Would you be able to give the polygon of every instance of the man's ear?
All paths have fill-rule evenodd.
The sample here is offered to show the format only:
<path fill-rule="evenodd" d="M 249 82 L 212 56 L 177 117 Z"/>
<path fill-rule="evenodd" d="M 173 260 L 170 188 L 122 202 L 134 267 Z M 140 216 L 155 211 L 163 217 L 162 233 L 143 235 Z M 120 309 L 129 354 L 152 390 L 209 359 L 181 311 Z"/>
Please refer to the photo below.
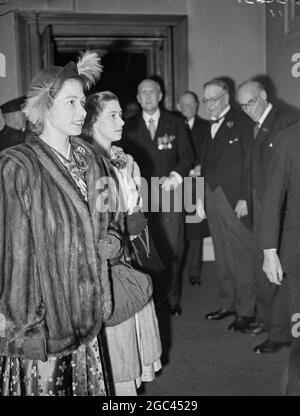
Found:
<path fill-rule="evenodd" d="M 181 112 L 182 110 L 180 103 L 177 103 L 176 106 L 177 111 Z"/>
<path fill-rule="evenodd" d="M 227 92 L 225 96 L 226 105 L 229 105 L 230 99 L 229 95 Z"/>
<path fill-rule="evenodd" d="M 139 94 L 137 94 L 136 97 L 138 103 L 141 104 L 140 97 L 139 99 Z"/>
<path fill-rule="evenodd" d="M 159 98 L 159 102 L 162 100 L 163 96 L 163 95 L 160 91 Z"/>
<path fill-rule="evenodd" d="M 267 101 L 267 94 L 265 90 L 262 90 L 260 94 L 264 101 Z"/>

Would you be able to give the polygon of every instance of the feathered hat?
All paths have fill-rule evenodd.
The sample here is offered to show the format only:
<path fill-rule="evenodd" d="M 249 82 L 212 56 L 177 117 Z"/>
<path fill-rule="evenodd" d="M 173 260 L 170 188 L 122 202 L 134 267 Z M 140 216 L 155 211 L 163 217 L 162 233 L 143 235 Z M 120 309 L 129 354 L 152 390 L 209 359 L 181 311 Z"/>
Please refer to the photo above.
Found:
<path fill-rule="evenodd" d="M 52 107 L 53 100 L 56 96 L 65 81 L 69 79 L 78 79 L 82 84 L 84 89 L 87 90 L 99 79 L 102 71 L 102 67 L 100 64 L 101 59 L 97 53 L 93 51 L 86 51 L 80 55 L 77 64 L 71 60 L 65 67 L 51 66 L 42 70 L 33 78 L 26 102 L 23 111 L 28 120 L 35 126 L 42 122 L 46 111 Z"/>

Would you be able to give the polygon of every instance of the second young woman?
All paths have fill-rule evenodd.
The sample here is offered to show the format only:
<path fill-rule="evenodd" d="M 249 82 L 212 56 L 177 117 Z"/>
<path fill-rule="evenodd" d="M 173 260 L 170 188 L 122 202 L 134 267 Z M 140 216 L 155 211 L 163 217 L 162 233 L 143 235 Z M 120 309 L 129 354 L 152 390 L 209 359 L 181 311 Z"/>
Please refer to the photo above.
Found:
<path fill-rule="evenodd" d="M 139 191 L 140 181 L 140 172 L 138 166 L 131 156 L 124 153 L 121 148 L 111 145 L 116 141 L 120 140 L 124 123 L 122 119 L 122 112 L 117 96 L 107 91 L 94 94 L 88 97 L 86 104 L 87 115 L 83 129 L 84 134 L 91 139 L 96 151 L 111 161 L 118 181 L 120 199 L 122 208 L 127 218 L 127 232 L 131 241 L 145 229 L 146 223 L 140 214 L 142 203 Z M 162 351 L 157 319 L 152 298 L 143 309 L 121 324 L 106 328 L 106 334 L 116 395 L 137 395 L 136 390 L 143 381 L 152 381 L 155 377 L 155 373 L 161 369 L 160 355 Z"/>

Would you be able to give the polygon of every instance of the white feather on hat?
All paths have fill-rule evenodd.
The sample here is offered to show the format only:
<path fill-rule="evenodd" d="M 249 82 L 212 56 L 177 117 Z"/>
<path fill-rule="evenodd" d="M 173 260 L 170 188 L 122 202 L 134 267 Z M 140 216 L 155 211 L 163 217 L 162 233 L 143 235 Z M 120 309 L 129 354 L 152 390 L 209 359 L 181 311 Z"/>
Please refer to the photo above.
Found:
<path fill-rule="evenodd" d="M 45 112 L 51 108 L 53 101 L 51 97 L 49 92 L 52 84 L 45 84 L 43 85 L 34 87 L 29 91 L 25 106 L 24 105 L 23 112 L 26 117 L 33 125 L 37 125 L 44 118 Z"/>
<path fill-rule="evenodd" d="M 42 123 L 46 112 L 52 107 L 54 98 L 63 84 L 68 79 L 79 78 L 87 91 L 100 77 L 102 72 L 101 59 L 96 51 L 89 51 L 81 52 L 81 53 L 77 63 L 71 62 L 64 67 L 60 67 L 54 66 L 46 68 L 41 71 L 33 78 L 30 90 L 23 111 L 28 120 L 35 126 Z"/>
<path fill-rule="evenodd" d="M 87 51 L 82 53 L 77 63 L 78 74 L 85 78 L 85 82 L 88 89 L 99 79 L 103 69 L 100 63 L 101 59 L 97 53 L 93 51 Z"/>

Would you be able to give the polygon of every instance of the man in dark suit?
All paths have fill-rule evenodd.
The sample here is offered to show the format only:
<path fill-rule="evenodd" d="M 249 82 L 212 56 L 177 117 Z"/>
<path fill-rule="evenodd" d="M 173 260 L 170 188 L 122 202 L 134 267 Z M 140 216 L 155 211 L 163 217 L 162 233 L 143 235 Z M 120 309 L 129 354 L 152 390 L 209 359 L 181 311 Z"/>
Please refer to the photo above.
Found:
<path fill-rule="evenodd" d="M 142 113 L 127 120 L 124 126 L 122 144 L 123 148 L 134 157 L 140 168 L 142 177 L 148 182 L 148 210 L 149 228 L 166 268 L 157 281 L 165 284 L 160 288 L 164 290 L 170 306 L 170 310 L 173 315 L 181 315 L 180 300 L 180 271 L 183 248 L 183 225 L 182 194 L 181 184 L 193 165 L 194 157 L 184 122 L 181 117 L 168 111 L 160 110 L 159 104 L 162 99 L 161 87 L 155 80 L 147 79 L 141 82 L 138 87 L 137 99 L 142 108 Z M 168 282 L 162 282 L 167 278 Z M 155 295 L 162 297 L 160 293 Z"/>
<path fill-rule="evenodd" d="M 201 172 L 200 165 L 200 161 L 202 157 L 204 139 L 207 134 L 210 125 L 208 121 L 198 117 L 199 101 L 197 94 L 192 91 L 187 91 L 181 95 L 178 102 L 177 108 L 184 117 L 191 143 L 193 147 L 196 158 L 195 166 L 194 166 L 189 175 L 192 177 L 200 176 Z M 206 219 L 197 223 L 185 223 L 186 240 L 189 242 L 186 254 L 186 270 L 189 280 L 192 285 L 201 285 L 201 280 L 200 276 L 201 272 L 202 258 L 203 238 L 209 235 L 207 223 Z M 191 194 L 189 198 L 194 197 Z"/>
<path fill-rule="evenodd" d="M 0 132 L 0 151 L 12 146 L 25 142 L 25 132 L 24 134 L 26 124 L 24 115 L 21 111 L 21 108 L 24 102 L 25 98 L 24 96 L 5 103 L 0 108 L 2 112 L 5 124 L 4 128 Z"/>
<path fill-rule="evenodd" d="M 288 380 L 286 394 L 300 396 L 300 339 L 299 334 L 300 290 L 300 260 L 300 174 L 300 122 L 281 131 L 276 139 L 276 145 L 270 166 L 266 183 L 266 192 L 261 217 L 261 247 L 264 252 L 263 269 L 271 283 L 282 286 L 286 280 L 288 287 L 288 297 L 289 315 L 291 324 L 292 344 L 290 352 Z M 286 210 L 283 227 L 280 248 L 280 261 L 277 253 L 280 230 L 281 211 L 285 193 L 287 194 Z"/>
<path fill-rule="evenodd" d="M 263 257 L 259 242 L 260 220 L 262 206 L 266 190 L 267 173 L 276 143 L 278 132 L 288 125 L 294 124 L 297 120 L 295 116 L 277 108 L 268 102 L 267 94 L 262 85 L 255 81 L 247 81 L 240 85 L 237 94 L 238 101 L 245 112 L 256 124 L 254 128 L 254 139 L 248 155 L 246 168 L 249 174 L 250 196 L 252 200 L 253 241 L 254 268 L 256 295 L 256 322 L 244 331 L 253 335 L 257 335 L 264 331 L 269 331 L 268 339 L 255 347 L 254 351 L 258 353 L 266 353 L 275 352 L 290 341 L 289 323 L 286 285 L 276 286 L 270 283 L 262 269 Z"/>
<path fill-rule="evenodd" d="M 219 281 L 219 294 L 221 302 L 221 309 L 206 315 L 206 319 L 217 320 L 233 315 L 238 315 L 227 329 L 239 331 L 243 330 L 254 321 L 255 307 L 251 233 L 249 229 L 249 222 L 247 204 L 243 187 L 245 170 L 245 159 L 253 134 L 253 123 L 245 114 L 230 107 L 229 100 L 229 90 L 227 84 L 221 80 L 214 80 L 204 85 L 203 100 L 211 121 L 211 128 L 204 144 L 204 154 L 202 164 L 202 173 L 205 179 L 205 197 L 207 218 L 214 246 L 216 271 Z"/>

